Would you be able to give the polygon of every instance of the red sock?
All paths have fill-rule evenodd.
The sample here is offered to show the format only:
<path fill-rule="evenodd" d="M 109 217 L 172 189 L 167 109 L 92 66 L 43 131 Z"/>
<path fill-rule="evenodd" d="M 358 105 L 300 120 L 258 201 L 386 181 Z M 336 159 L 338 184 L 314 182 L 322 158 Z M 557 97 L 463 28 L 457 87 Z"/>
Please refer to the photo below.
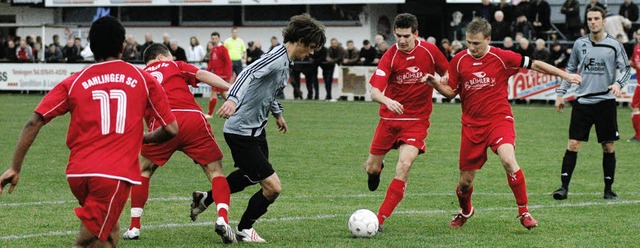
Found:
<path fill-rule="evenodd" d="M 218 214 L 218 217 L 223 217 L 226 223 L 229 223 L 228 219 L 228 215 L 230 200 L 230 190 L 228 182 L 224 176 L 219 176 L 212 179 L 212 196 L 214 200 Z"/>
<path fill-rule="evenodd" d="M 216 106 L 217 102 L 217 96 L 213 95 L 212 95 L 209 102 L 208 111 L 208 115 L 212 115 Z"/>
<path fill-rule="evenodd" d="M 134 227 L 140 229 L 141 225 L 141 221 L 140 221 L 143 210 L 149 196 L 149 190 L 150 178 L 143 176 L 141 182 L 143 183 L 140 185 L 133 186 L 131 192 L 131 223 L 129 229 L 134 228 Z"/>
<path fill-rule="evenodd" d="M 377 215 L 380 225 L 383 225 L 385 219 L 389 217 L 398 204 L 402 201 L 406 187 L 406 182 L 394 178 L 388 188 L 384 201 L 380 207 L 378 215 Z"/>
<path fill-rule="evenodd" d="M 632 114 L 632 121 L 633 127 L 635 131 L 635 137 L 636 139 L 640 139 L 640 113 L 634 113 L 636 114 Z"/>
<path fill-rule="evenodd" d="M 456 195 L 458 196 L 459 204 L 462 210 L 462 214 L 467 215 L 469 215 L 471 211 L 472 207 L 472 203 L 471 196 L 473 192 L 474 188 L 472 185 L 466 192 L 462 192 L 459 186 L 456 190 Z"/>
<path fill-rule="evenodd" d="M 524 213 L 528 212 L 527 203 L 528 205 L 528 199 L 526 187 L 525 178 L 523 173 L 521 169 L 514 173 L 507 173 L 507 177 L 509 185 L 513 192 L 518 206 L 518 210 L 520 215 Z"/>

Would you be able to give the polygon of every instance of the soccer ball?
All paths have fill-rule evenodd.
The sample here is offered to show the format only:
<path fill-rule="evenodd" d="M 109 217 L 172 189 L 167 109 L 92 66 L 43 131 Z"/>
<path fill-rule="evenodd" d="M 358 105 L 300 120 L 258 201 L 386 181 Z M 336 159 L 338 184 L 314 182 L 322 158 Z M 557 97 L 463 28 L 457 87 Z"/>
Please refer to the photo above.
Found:
<path fill-rule="evenodd" d="M 348 221 L 348 227 L 351 232 L 355 237 L 362 238 L 366 238 L 373 237 L 378 231 L 379 223 L 376 214 L 371 211 L 367 209 L 359 209 L 353 213 L 350 217 Z"/>

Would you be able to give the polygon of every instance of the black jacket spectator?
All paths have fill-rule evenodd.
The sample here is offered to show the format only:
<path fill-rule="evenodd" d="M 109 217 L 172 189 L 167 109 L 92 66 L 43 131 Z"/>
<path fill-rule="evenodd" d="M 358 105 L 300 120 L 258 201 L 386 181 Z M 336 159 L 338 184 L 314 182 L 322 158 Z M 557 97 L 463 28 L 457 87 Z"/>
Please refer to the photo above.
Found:
<path fill-rule="evenodd" d="M 359 55 L 360 59 L 359 60 L 361 65 L 365 65 L 367 66 L 374 65 L 373 62 L 376 57 L 377 53 L 376 49 L 372 46 L 368 40 L 364 40 L 363 43 L 364 47 L 360 49 Z"/>
<path fill-rule="evenodd" d="M 12 61 L 13 62 L 18 61 L 17 55 L 16 52 L 16 48 L 17 48 L 14 41 L 13 40 L 9 40 L 7 41 L 7 45 L 8 46 L 4 47 L 5 53 L 5 57 L 8 61 Z"/>
<path fill-rule="evenodd" d="M 67 45 L 62 48 L 62 52 L 63 56 L 66 61 L 67 62 L 72 63 L 83 59 L 80 55 L 80 51 L 76 45 L 75 45 L 73 40 L 67 40 Z"/>
<path fill-rule="evenodd" d="M 636 22 L 638 20 L 639 16 L 639 9 L 637 5 L 630 0 L 625 0 L 623 4 L 620 6 L 619 15 L 626 17 L 628 19 L 632 22 Z"/>
<path fill-rule="evenodd" d="M 580 35 L 580 29 L 582 25 L 579 14 L 580 9 L 578 0 L 566 0 L 561 8 L 561 13 L 565 15 L 565 21 L 566 33 L 569 39 L 573 40 L 577 39 Z"/>
<path fill-rule="evenodd" d="M 544 32 L 551 29 L 551 23 L 550 19 L 551 15 L 551 8 L 549 4 L 544 0 L 534 0 L 529 7 L 529 12 L 528 19 L 533 25 L 536 34 L 534 35 L 538 38 L 546 38 Z"/>
<path fill-rule="evenodd" d="M 61 49 L 54 44 L 49 45 L 49 46 L 45 52 L 45 58 L 46 62 L 51 63 L 63 62 L 64 60 L 64 58 Z"/>
<path fill-rule="evenodd" d="M 508 36 L 512 36 L 511 29 L 511 25 L 503 19 L 500 21 L 497 20 L 492 23 L 491 22 L 492 29 L 491 41 L 500 41 L 504 39 L 504 38 Z M 496 15 L 497 19 L 498 19 L 502 18 Z M 501 17 L 504 18 L 504 16 Z M 501 12 L 496 12 L 499 13 Z"/>
<path fill-rule="evenodd" d="M 490 23 L 494 21 L 494 13 L 497 9 L 495 5 L 490 2 L 492 1 L 488 0 L 482 0 L 482 4 L 478 7 L 475 10 L 475 16 L 477 17 L 481 17 L 488 21 Z"/>
<path fill-rule="evenodd" d="M 248 47 L 246 50 L 247 56 L 247 60 L 246 64 L 249 65 L 261 57 L 264 53 L 261 48 L 257 47 L 253 41 L 249 41 L 251 42 L 248 42 Z"/>
<path fill-rule="evenodd" d="M 499 10 L 503 12 L 504 14 L 504 21 L 508 23 L 510 23 L 516 18 L 515 13 L 515 6 L 510 3 L 510 1 L 502 0 L 497 6 L 497 10 Z"/>

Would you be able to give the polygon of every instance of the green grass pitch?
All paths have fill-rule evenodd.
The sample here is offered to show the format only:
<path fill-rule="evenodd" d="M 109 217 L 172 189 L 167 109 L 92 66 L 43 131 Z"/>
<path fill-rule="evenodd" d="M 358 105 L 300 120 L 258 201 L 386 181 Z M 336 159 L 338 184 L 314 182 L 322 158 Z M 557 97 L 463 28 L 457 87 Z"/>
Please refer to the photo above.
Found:
<path fill-rule="evenodd" d="M 550 105 L 513 105 L 516 122 L 517 140 L 517 159 L 526 175 L 531 214 L 539 221 L 539 227 L 529 231 L 522 227 L 517 219 L 517 208 L 498 157 L 492 154 L 482 170 L 477 173 L 473 198 L 477 213 L 462 229 L 450 229 L 447 224 L 458 210 L 457 199 L 454 192 L 458 177 L 458 159 L 461 110 L 459 104 L 435 104 L 427 141 L 427 153 L 419 156 L 413 166 L 404 200 L 385 224 L 385 231 L 370 239 L 351 238 L 346 223 L 349 215 L 357 209 L 366 208 L 376 212 L 394 173 L 397 151 L 388 154 L 380 188 L 375 192 L 368 191 L 362 165 L 367 157 L 369 146 L 378 118 L 378 104 L 365 102 L 283 101 L 286 119 L 290 129 L 286 135 L 278 133 L 273 118 L 268 126 L 270 159 L 283 183 L 281 196 L 256 225 L 256 230 L 269 242 L 259 247 L 627 247 L 638 246 L 640 224 L 636 221 L 640 199 L 637 177 L 640 154 L 640 144 L 625 142 L 632 134 L 628 108 L 618 108 L 618 119 L 622 140 L 616 144 L 618 166 L 614 188 L 622 200 L 608 202 L 602 199 L 603 183 L 601 162 L 602 152 L 592 133 L 591 141 L 582 145 L 568 200 L 554 201 L 549 194 L 558 187 L 560 166 L 566 146 L 570 107 L 560 114 Z M 26 158 L 20 183 L 12 196 L 5 192 L 0 199 L 0 247 L 68 247 L 75 238 L 79 222 L 71 210 L 78 205 L 67 185 L 64 173 L 68 152 L 65 143 L 69 114 L 51 122 L 42 129 Z M 190 192 L 209 188 L 210 184 L 199 167 L 181 153 L 176 153 L 167 165 L 157 171 L 151 181 L 150 198 L 143 216 L 141 240 L 120 242 L 120 247 L 199 247 L 224 246 L 213 230 L 214 211 L 208 210 L 195 222 L 189 221 Z M 23 126 L 42 96 L 2 94 L 0 98 L 0 141 L 1 173 L 9 166 L 18 136 Z M 249 198 L 259 187 L 253 186 L 232 196 L 230 215 L 232 227 L 237 224 Z M 226 157 L 222 160 L 227 174 L 233 170 L 233 162 L 222 134 L 223 119 L 213 118 L 210 122 Z M 120 219 L 123 230 L 129 225 L 129 210 L 127 206 Z M 197 99 L 200 105 L 206 107 L 207 99 Z M 237 244 L 246 248 L 252 244 Z"/>

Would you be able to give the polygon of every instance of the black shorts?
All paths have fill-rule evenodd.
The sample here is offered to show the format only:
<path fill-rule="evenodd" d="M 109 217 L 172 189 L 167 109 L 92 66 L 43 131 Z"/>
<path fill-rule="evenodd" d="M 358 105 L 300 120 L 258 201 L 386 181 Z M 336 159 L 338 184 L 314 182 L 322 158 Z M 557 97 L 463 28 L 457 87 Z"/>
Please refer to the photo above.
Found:
<path fill-rule="evenodd" d="M 617 104 L 614 98 L 594 104 L 581 104 L 576 101 L 573 104 L 569 133 L 569 139 L 572 139 L 580 141 L 588 141 L 590 131 L 592 126 L 595 125 L 596 132 L 599 144 L 600 143 L 616 141 L 620 139 L 618 131 L 617 118 Z"/>
<path fill-rule="evenodd" d="M 255 183 L 263 180 L 275 173 L 274 169 L 268 160 L 269 153 L 265 130 L 263 130 L 262 135 L 255 137 L 238 135 L 234 134 L 224 133 L 224 135 L 226 142 L 230 148 L 235 163 L 234 166 L 236 167 L 250 180 Z"/>

